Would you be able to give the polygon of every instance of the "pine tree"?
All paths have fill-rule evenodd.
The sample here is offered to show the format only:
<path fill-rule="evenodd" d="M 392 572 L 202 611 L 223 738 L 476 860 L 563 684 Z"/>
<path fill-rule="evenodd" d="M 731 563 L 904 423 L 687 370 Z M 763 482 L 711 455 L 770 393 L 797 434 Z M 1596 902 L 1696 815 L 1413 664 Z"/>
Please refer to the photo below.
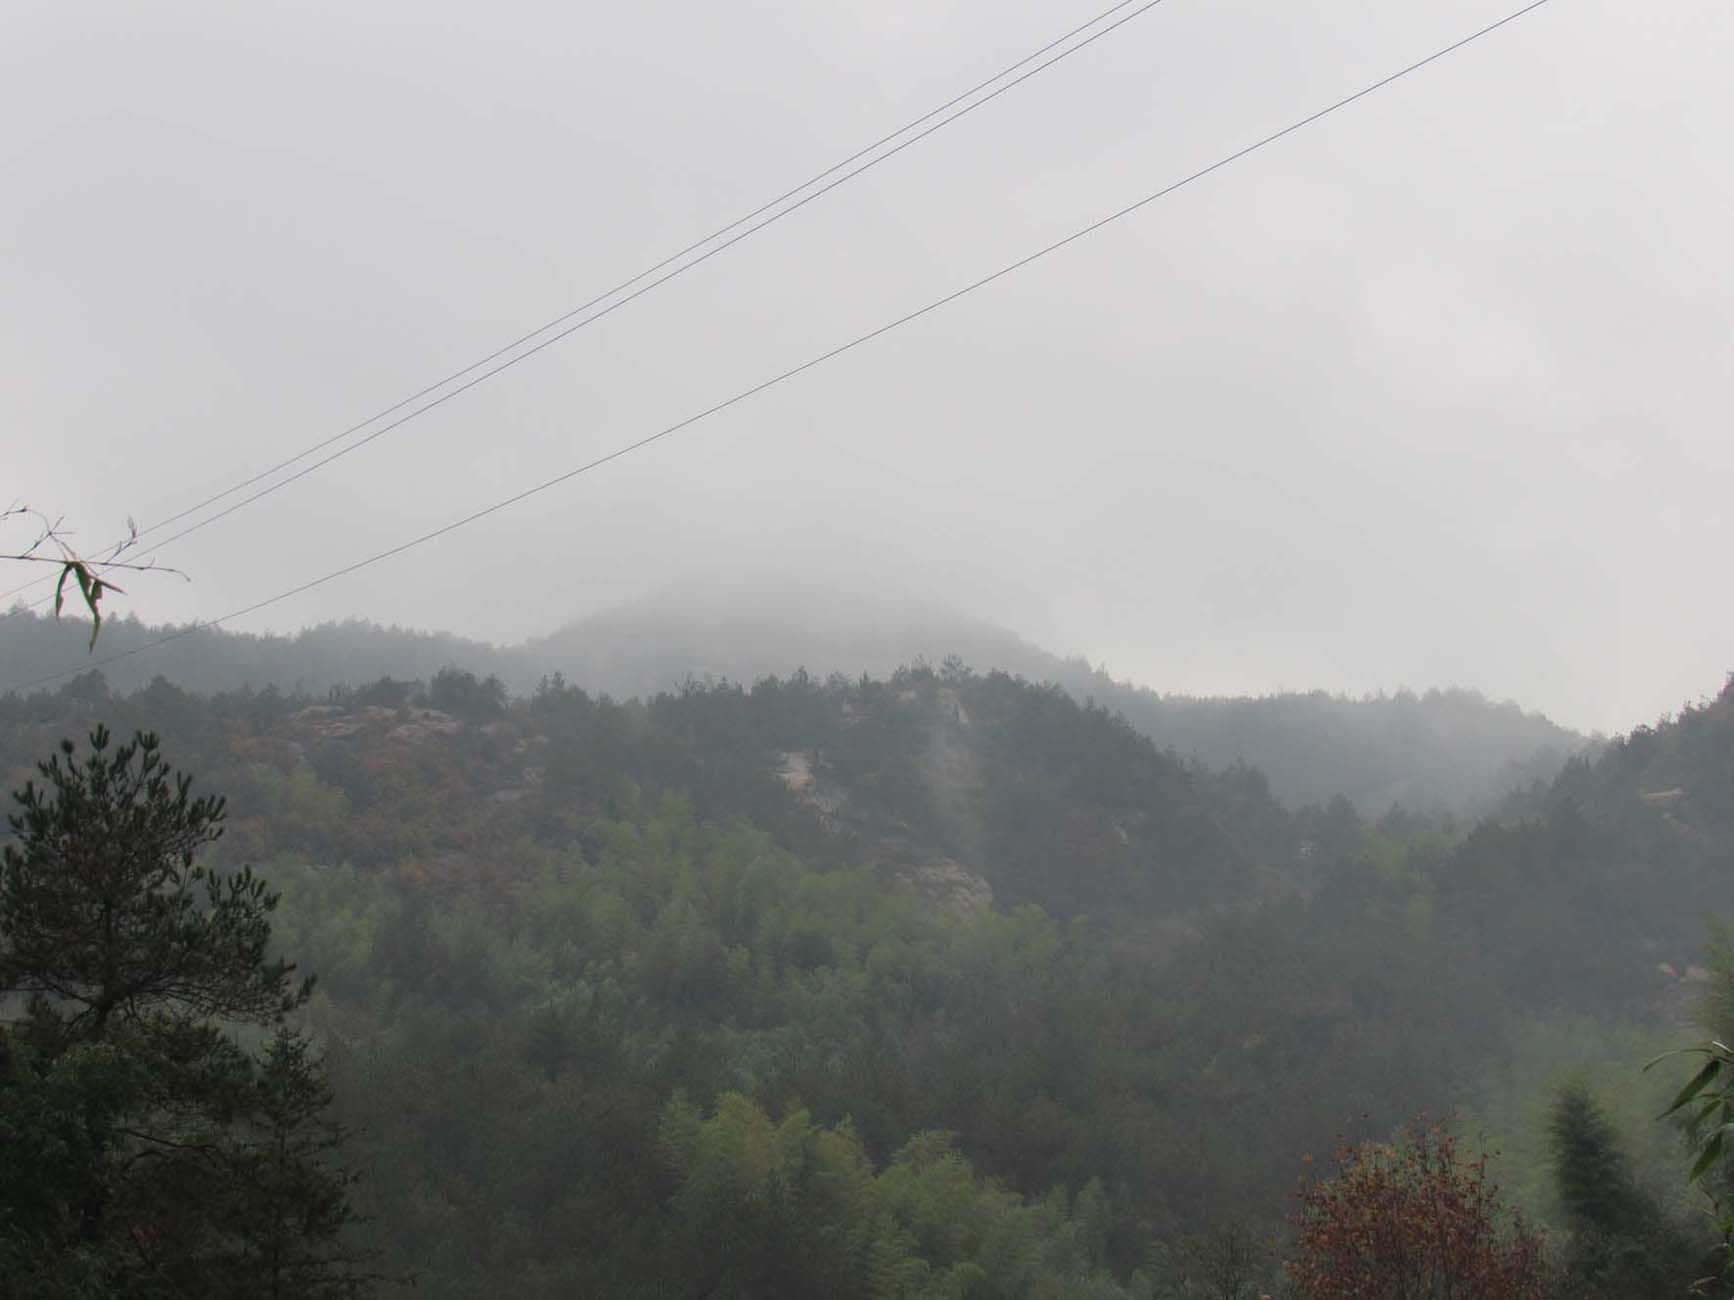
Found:
<path fill-rule="evenodd" d="M 1547 1127 L 1556 1193 L 1568 1220 L 1576 1231 L 1637 1236 L 1656 1219 L 1656 1207 L 1635 1184 L 1612 1125 L 1587 1087 L 1579 1082 L 1562 1086 L 1555 1098 Z"/>
<path fill-rule="evenodd" d="M 1548 1128 L 1556 1195 L 1573 1230 L 1563 1278 L 1566 1289 L 1589 1300 L 1644 1295 L 1681 1295 L 1705 1275 L 1704 1254 L 1636 1181 L 1613 1126 L 1590 1090 L 1579 1082 L 1561 1088 L 1553 1102 Z"/>
<path fill-rule="evenodd" d="M 171 771 L 148 733 L 119 746 L 99 727 L 82 761 L 70 741 L 15 798 L 21 809 L 8 820 L 16 839 L 0 855 L 0 994 L 26 998 L 25 1014 L 0 1034 L 0 1294 L 354 1298 L 372 1287 L 359 1257 L 345 1245 L 352 1177 L 337 1161 L 343 1132 L 326 1118 L 332 1096 L 306 1039 L 282 1023 L 309 995 L 311 980 L 295 981 L 293 964 L 269 956 L 270 916 L 278 900 L 249 869 L 221 875 L 196 856 L 222 833 L 223 800 L 192 795 L 190 778 Z M 250 1025 L 273 1031 L 264 1048 L 252 1051 L 236 1037 Z"/>
<path fill-rule="evenodd" d="M 174 773 L 163 761 L 155 736 L 145 733 L 109 753 L 110 733 L 100 725 L 90 736 L 90 755 L 80 764 L 72 741 L 62 741 L 61 754 L 38 766 L 46 787 L 30 782 L 14 796 L 22 811 L 7 818 L 18 843 L 6 845 L 0 864 L 0 989 L 46 999 L 41 1009 L 74 1041 L 101 1041 L 116 1018 L 136 1024 L 155 1017 L 210 1018 L 257 1024 L 272 1023 L 305 1000 L 311 981 L 291 985 L 292 964 L 266 958 L 275 898 L 248 868 L 223 878 L 197 863 L 196 852 L 221 837 L 225 810 L 222 798 L 191 797 L 191 777 Z"/>

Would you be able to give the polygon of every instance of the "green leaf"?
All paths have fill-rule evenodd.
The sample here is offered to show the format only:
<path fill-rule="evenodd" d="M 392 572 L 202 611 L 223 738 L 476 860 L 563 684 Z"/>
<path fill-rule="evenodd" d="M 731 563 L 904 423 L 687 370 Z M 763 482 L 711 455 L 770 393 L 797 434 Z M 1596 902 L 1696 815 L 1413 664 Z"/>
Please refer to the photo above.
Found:
<path fill-rule="evenodd" d="M 1665 1052 L 1653 1058 L 1644 1065 L 1643 1070 L 1646 1072 L 1661 1063 L 1679 1056 L 1706 1056 L 1728 1058 L 1734 1058 L 1734 1053 L 1723 1044 L 1716 1040 L 1706 1040 L 1688 1047 L 1678 1048 Z"/>
<path fill-rule="evenodd" d="M 1702 1177 L 1716 1162 L 1722 1153 L 1727 1126 L 1718 1129 L 1707 1143 L 1694 1164 L 1687 1181 L 1695 1181 Z"/>
<path fill-rule="evenodd" d="M 1715 1079 L 1723 1063 L 1713 1056 L 1680 1091 L 1659 1118 L 1663 1118 L 1674 1113 L 1691 1101 L 1711 1082 Z"/>

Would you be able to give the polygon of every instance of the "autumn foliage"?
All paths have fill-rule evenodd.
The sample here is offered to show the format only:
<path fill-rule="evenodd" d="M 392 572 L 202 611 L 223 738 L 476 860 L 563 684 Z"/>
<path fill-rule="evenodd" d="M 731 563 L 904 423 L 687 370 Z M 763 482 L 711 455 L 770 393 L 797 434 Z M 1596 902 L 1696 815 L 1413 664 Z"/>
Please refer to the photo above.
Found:
<path fill-rule="evenodd" d="M 1298 1296 L 1308 1300 L 1538 1300 L 1545 1293 L 1544 1261 L 1540 1237 L 1502 1203 L 1484 1154 L 1466 1159 L 1451 1132 L 1436 1126 L 1415 1125 L 1389 1144 L 1342 1145 L 1336 1153 L 1336 1176 L 1307 1182 L 1295 1217 L 1295 1250 L 1287 1265 Z"/>

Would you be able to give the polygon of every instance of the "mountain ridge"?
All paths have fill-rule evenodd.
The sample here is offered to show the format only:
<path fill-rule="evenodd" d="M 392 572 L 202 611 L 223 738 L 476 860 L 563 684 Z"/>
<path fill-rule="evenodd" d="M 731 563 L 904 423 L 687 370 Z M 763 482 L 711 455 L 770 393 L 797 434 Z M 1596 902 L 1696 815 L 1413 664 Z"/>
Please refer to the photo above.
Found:
<path fill-rule="evenodd" d="M 389 677 L 426 680 L 446 666 L 497 678 L 517 694 L 554 675 L 615 699 L 644 698 L 695 681 L 747 683 L 800 670 L 883 677 L 906 665 L 956 661 L 1059 686 L 1074 698 L 1116 711 L 1158 746 L 1217 770 L 1242 762 L 1264 771 L 1276 796 L 1290 807 L 1325 802 L 1341 794 L 1366 815 L 1380 815 L 1393 806 L 1470 815 L 1489 810 L 1512 791 L 1550 777 L 1594 740 L 1513 705 L 1459 687 L 1348 698 L 1319 691 L 1236 697 L 1186 697 L 1119 680 L 1086 659 L 1051 653 L 999 625 L 914 601 L 831 593 L 822 599 L 757 595 L 737 602 L 715 592 L 682 607 L 656 599 L 603 611 L 515 645 L 502 646 L 457 636 L 354 621 L 318 625 L 291 635 L 206 630 L 102 667 L 114 690 L 137 690 L 158 676 L 185 688 L 207 691 L 270 687 L 309 695 Z M 0 659 L 14 681 L 32 681 L 86 661 L 84 626 L 15 610 L 0 617 Z M 128 653 L 171 631 L 126 618 L 105 622 L 102 645 L 110 655 Z"/>

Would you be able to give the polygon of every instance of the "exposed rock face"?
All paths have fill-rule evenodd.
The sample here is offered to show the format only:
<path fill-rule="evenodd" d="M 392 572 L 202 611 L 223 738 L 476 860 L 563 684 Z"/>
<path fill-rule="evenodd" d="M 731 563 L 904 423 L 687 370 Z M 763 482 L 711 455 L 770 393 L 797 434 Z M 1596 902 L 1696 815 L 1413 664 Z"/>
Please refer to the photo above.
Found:
<path fill-rule="evenodd" d="M 814 783 L 811 754 L 803 751 L 786 751 L 779 755 L 778 775 L 790 791 L 798 795 L 807 795 Z"/>
<path fill-rule="evenodd" d="M 970 717 L 957 691 L 942 685 L 935 694 L 929 729 L 929 742 L 921 765 L 936 804 L 951 825 L 960 844 L 970 853 L 976 825 L 975 807 L 982 784 L 981 764 L 972 732 Z"/>
<path fill-rule="evenodd" d="M 291 716 L 291 724 L 318 739 L 341 739 L 357 734 L 366 728 L 368 721 L 366 716 L 367 710 L 357 714 L 345 713 L 339 706 L 320 705 L 308 707 Z"/>
<path fill-rule="evenodd" d="M 792 794 L 815 811 L 822 826 L 828 831 L 834 833 L 842 829 L 848 802 L 846 794 L 821 782 L 814 772 L 815 755 L 810 751 L 785 751 L 778 755 L 777 774 Z"/>
<path fill-rule="evenodd" d="M 319 740 L 344 739 L 370 729 L 382 730 L 388 739 L 400 743 L 421 743 L 438 736 L 455 734 L 463 730 L 464 722 L 443 711 L 425 708 L 388 708 L 372 704 L 354 712 L 346 712 L 337 706 L 321 705 L 307 708 L 293 715 L 292 724 Z"/>
<path fill-rule="evenodd" d="M 899 872 L 899 878 L 907 882 L 938 912 L 955 920 L 966 921 L 980 913 L 993 909 L 993 891 L 988 881 L 973 870 L 950 858 L 943 858 L 936 861 L 904 869 Z"/>
<path fill-rule="evenodd" d="M 901 834 L 882 837 L 868 851 L 881 869 L 909 886 L 937 913 L 961 922 L 993 907 L 994 897 L 990 883 L 979 873 L 950 857 L 922 857 L 922 851 Z M 816 756 L 810 751 L 785 751 L 777 755 L 776 773 L 791 793 L 814 811 L 827 831 L 841 832 L 850 818 L 847 792 L 827 785 L 814 771 Z M 936 734 L 935 749 L 928 762 L 935 768 L 949 770 L 955 781 L 974 776 L 973 756 L 960 746 L 947 746 Z M 955 724 L 963 712 L 960 705 L 946 716 Z"/>
<path fill-rule="evenodd" d="M 406 711 L 410 716 L 407 720 L 393 727 L 387 734 L 387 738 L 398 743 L 414 744 L 424 742 L 438 736 L 454 734 L 463 730 L 464 723 L 438 710 L 426 709 L 411 709 Z"/>

